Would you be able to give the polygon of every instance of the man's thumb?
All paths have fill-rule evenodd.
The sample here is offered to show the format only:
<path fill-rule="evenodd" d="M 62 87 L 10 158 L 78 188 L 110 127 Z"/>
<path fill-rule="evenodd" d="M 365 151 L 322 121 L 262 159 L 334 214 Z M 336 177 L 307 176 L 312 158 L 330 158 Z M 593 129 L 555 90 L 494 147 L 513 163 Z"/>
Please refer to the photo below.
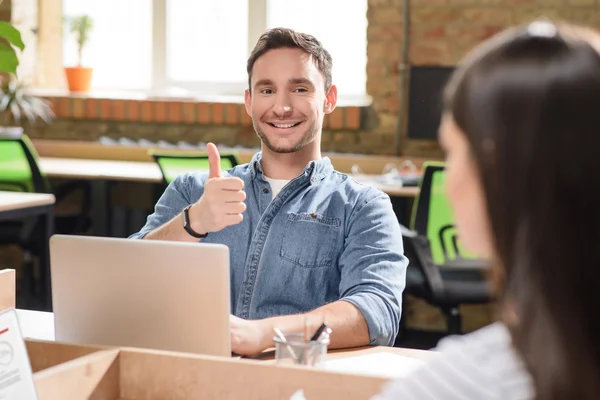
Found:
<path fill-rule="evenodd" d="M 207 148 L 209 163 L 209 179 L 213 178 L 217 178 L 221 177 L 220 155 L 218 150 L 216 146 L 212 143 L 208 143 Z"/>

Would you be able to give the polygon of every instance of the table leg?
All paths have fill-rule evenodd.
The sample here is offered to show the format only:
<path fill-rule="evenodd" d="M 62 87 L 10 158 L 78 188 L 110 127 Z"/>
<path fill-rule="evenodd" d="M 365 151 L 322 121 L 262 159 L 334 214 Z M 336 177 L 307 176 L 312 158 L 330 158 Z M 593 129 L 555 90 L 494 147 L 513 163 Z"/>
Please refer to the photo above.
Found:
<path fill-rule="evenodd" d="M 108 210 L 110 197 L 109 196 L 109 186 L 107 181 L 103 180 L 94 180 L 91 182 L 92 190 L 92 208 L 91 212 L 93 221 L 93 234 L 96 236 L 102 236 L 104 237 L 109 236 L 109 214 Z"/>
<path fill-rule="evenodd" d="M 52 311 L 52 291 L 50 267 L 49 241 L 54 232 L 54 217 L 53 208 L 49 208 L 41 217 L 43 221 L 44 231 L 43 238 L 44 242 L 40 256 L 40 270 L 42 291 L 41 295 L 42 301 L 42 309 L 46 311 Z"/>

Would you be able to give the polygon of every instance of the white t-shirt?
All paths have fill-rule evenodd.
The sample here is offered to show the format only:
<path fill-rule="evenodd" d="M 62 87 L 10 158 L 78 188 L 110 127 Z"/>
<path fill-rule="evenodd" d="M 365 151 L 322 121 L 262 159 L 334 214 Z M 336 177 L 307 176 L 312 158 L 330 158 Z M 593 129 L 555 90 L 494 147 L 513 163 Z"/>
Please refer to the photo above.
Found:
<path fill-rule="evenodd" d="M 370 400 L 390 400 L 394 399 L 411 400 L 432 400 L 436 399 L 453 400 L 529 400 L 535 398 L 535 393 L 532 379 L 512 346 L 509 332 L 504 324 L 497 322 L 472 333 L 461 336 L 452 336 L 441 341 L 437 349 L 441 354 L 428 364 L 405 378 L 396 380 L 386 385 L 381 392 Z"/>
<path fill-rule="evenodd" d="M 272 194 L 272 198 L 275 198 L 281 190 L 289 181 L 290 180 L 273 179 L 266 176 L 265 177 L 265 178 L 270 185 L 271 187 Z"/>

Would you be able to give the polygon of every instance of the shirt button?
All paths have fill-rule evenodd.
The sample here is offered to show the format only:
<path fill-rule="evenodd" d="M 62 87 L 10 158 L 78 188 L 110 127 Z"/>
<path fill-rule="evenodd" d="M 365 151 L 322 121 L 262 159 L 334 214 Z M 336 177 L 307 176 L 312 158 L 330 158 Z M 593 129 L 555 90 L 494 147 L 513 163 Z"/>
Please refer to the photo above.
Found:
<path fill-rule="evenodd" d="M 269 193 L 269 190 L 266 188 L 264 188 L 263 191 L 265 193 Z"/>

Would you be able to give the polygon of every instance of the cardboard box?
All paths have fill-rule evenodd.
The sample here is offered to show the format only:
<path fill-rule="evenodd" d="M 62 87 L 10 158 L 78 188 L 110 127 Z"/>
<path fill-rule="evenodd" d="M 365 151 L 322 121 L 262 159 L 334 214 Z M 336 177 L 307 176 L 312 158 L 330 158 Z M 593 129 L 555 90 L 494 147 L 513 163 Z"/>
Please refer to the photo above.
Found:
<path fill-rule="evenodd" d="M 107 347 L 82 345 L 65 344 L 60 342 L 24 339 L 30 361 L 33 374 L 43 371 L 47 369 L 85 356 L 96 352 L 111 349 Z"/>
<path fill-rule="evenodd" d="M 40 400 L 112 400 L 255 399 L 288 399 L 301 388 L 308 400 L 327 399 L 367 399 L 376 394 L 387 380 L 386 378 L 346 374 L 295 366 L 278 366 L 253 360 L 235 359 L 171 352 L 125 348 L 116 349 L 27 340 L 27 346 L 34 371 L 34 377 Z"/>
<path fill-rule="evenodd" d="M 52 341 L 25 339 L 27 349 L 39 400 L 129 400 L 246 399 L 288 399 L 299 390 L 303 390 L 306 400 L 332 399 L 357 400 L 368 399 L 377 394 L 389 378 L 337 372 L 292 365 L 276 365 L 272 361 L 217 357 L 192 354 L 132 348 L 118 348 L 107 346 L 71 344 Z M 0 298 L 0 309 L 14 307 L 14 271 L 0 274 L 0 292 L 4 286 L 4 299 Z M 403 354 L 415 358 L 428 359 L 432 354 L 416 350 L 403 350 Z M 347 353 L 368 353 L 382 350 L 374 348 Z M 348 356 L 341 354 L 331 354 L 331 358 Z"/>
<path fill-rule="evenodd" d="M 378 392 L 385 378 L 336 373 L 296 366 L 278 366 L 264 361 L 206 356 L 192 354 L 129 348 L 117 348 L 106 346 L 71 344 L 52 341 L 24 339 L 33 374 L 39 400 L 137 400 L 230 399 L 289 399 L 298 389 L 303 389 L 308 400 L 325 399 L 367 399 Z M 15 270 L 4 270 L 0 275 L 0 310 L 15 307 Z"/>

